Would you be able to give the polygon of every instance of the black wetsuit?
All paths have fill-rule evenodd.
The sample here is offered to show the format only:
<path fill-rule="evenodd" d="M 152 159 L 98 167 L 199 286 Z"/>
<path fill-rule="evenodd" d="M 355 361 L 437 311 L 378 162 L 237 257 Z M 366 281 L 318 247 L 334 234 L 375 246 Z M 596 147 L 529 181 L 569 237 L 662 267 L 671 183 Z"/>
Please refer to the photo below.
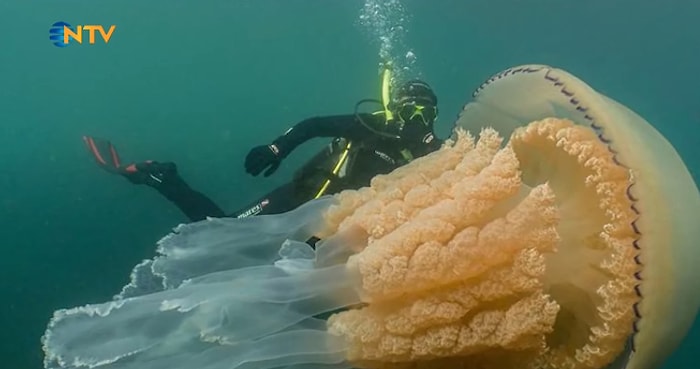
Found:
<path fill-rule="evenodd" d="M 350 169 L 342 179 L 332 180 L 324 194 L 332 194 L 347 189 L 357 189 L 368 185 L 374 176 L 388 173 L 409 162 L 411 158 L 423 156 L 440 148 L 443 141 L 435 137 L 431 127 L 423 127 L 409 134 L 410 138 L 402 139 L 389 138 L 378 135 L 360 122 L 354 114 L 309 118 L 297 124 L 273 142 L 279 149 L 279 158 L 284 158 L 298 146 L 312 138 L 325 137 L 342 138 L 352 142 Z M 289 183 L 279 187 L 240 210 L 232 214 L 226 214 L 212 201 L 202 194 L 192 189 L 177 174 L 157 189 L 180 209 L 194 222 L 208 217 L 242 217 L 254 215 L 273 214 L 289 211 L 310 200 L 317 194 L 321 184 L 331 176 L 331 169 L 323 159 L 331 154 L 329 148 L 325 148 L 300 169 Z M 384 123 L 383 115 L 362 114 L 361 119 L 372 127 L 381 127 Z"/>

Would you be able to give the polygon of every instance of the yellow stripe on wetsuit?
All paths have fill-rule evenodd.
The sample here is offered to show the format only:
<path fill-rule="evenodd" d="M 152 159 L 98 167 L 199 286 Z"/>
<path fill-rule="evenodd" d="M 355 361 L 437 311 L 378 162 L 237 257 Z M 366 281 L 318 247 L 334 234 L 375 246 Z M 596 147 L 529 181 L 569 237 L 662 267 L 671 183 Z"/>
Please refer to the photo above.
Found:
<path fill-rule="evenodd" d="M 353 143 L 349 141 L 344 150 L 335 166 L 332 171 L 333 176 L 337 176 L 338 173 L 343 165 L 346 161 L 349 154 L 350 149 Z M 325 192 L 333 179 L 328 178 L 314 198 L 318 198 L 322 196 Z"/>

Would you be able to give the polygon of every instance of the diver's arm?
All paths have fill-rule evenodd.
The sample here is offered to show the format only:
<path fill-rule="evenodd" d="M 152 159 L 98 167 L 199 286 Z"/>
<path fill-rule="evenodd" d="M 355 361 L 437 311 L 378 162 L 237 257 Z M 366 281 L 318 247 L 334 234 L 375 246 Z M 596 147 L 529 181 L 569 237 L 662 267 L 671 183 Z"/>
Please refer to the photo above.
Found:
<path fill-rule="evenodd" d="M 411 151 L 417 156 L 420 157 L 429 154 L 440 149 L 445 141 L 435 136 L 434 132 L 430 132 L 429 134 L 422 138 L 422 141 L 420 145 Z"/>
<path fill-rule="evenodd" d="M 312 138 L 327 137 L 342 137 L 353 140 L 358 139 L 370 134 L 370 131 L 359 122 L 353 113 L 348 115 L 340 115 L 321 117 L 314 117 L 303 120 L 291 128 L 283 135 L 274 140 L 272 144 L 279 150 L 279 156 L 283 158 L 287 156 L 298 146 Z M 363 119 L 373 119 L 371 115 L 363 115 Z"/>
<path fill-rule="evenodd" d="M 426 154 L 439 150 L 444 143 L 444 140 L 443 140 L 439 138 L 433 133 L 432 132 L 432 136 L 429 142 L 427 142 L 425 146 L 426 148 Z"/>

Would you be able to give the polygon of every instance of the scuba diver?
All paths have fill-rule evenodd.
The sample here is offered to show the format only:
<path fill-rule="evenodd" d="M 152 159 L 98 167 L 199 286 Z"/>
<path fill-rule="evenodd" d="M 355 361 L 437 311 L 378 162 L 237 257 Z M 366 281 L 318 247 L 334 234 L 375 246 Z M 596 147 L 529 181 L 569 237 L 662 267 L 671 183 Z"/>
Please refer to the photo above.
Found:
<path fill-rule="evenodd" d="M 176 165 L 170 162 L 147 161 L 138 163 L 122 164 L 115 148 L 109 141 L 92 137 L 84 137 L 85 143 L 99 165 L 105 170 L 125 177 L 134 184 L 145 184 L 155 189 L 175 205 L 193 222 L 210 217 L 246 217 L 255 215 L 274 214 L 290 211 L 308 201 L 325 195 L 368 186 L 373 177 L 380 174 L 386 174 L 418 157 L 428 154 L 440 148 L 443 142 L 434 135 L 434 123 L 438 115 L 437 98 L 430 86 L 421 80 L 410 80 L 400 86 L 391 100 L 389 90 L 390 72 L 385 69 L 382 90 L 382 101 L 368 99 L 362 100 L 356 104 L 354 114 L 309 118 L 298 123 L 270 143 L 255 147 L 248 153 L 244 165 L 247 173 L 256 176 L 262 173 L 266 178 L 274 173 L 286 157 L 298 146 L 310 139 L 320 137 L 328 137 L 334 139 L 295 173 L 291 181 L 279 187 L 233 214 L 227 214 L 208 197 L 192 188 L 178 175 Z M 383 105 L 383 110 L 373 113 L 358 113 L 359 106 L 367 102 L 375 102 Z"/>

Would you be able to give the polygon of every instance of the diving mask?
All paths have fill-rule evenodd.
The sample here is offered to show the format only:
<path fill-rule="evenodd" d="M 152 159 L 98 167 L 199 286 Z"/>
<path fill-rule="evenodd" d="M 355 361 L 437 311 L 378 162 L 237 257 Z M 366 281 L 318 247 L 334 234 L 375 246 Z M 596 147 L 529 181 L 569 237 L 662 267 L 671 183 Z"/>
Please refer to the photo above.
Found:
<path fill-rule="evenodd" d="M 436 106 L 418 104 L 414 102 L 408 102 L 402 104 L 397 110 L 397 114 L 400 120 L 405 123 L 413 121 L 415 118 L 419 118 L 422 120 L 423 124 L 427 126 L 432 124 L 436 120 L 438 113 Z"/>

